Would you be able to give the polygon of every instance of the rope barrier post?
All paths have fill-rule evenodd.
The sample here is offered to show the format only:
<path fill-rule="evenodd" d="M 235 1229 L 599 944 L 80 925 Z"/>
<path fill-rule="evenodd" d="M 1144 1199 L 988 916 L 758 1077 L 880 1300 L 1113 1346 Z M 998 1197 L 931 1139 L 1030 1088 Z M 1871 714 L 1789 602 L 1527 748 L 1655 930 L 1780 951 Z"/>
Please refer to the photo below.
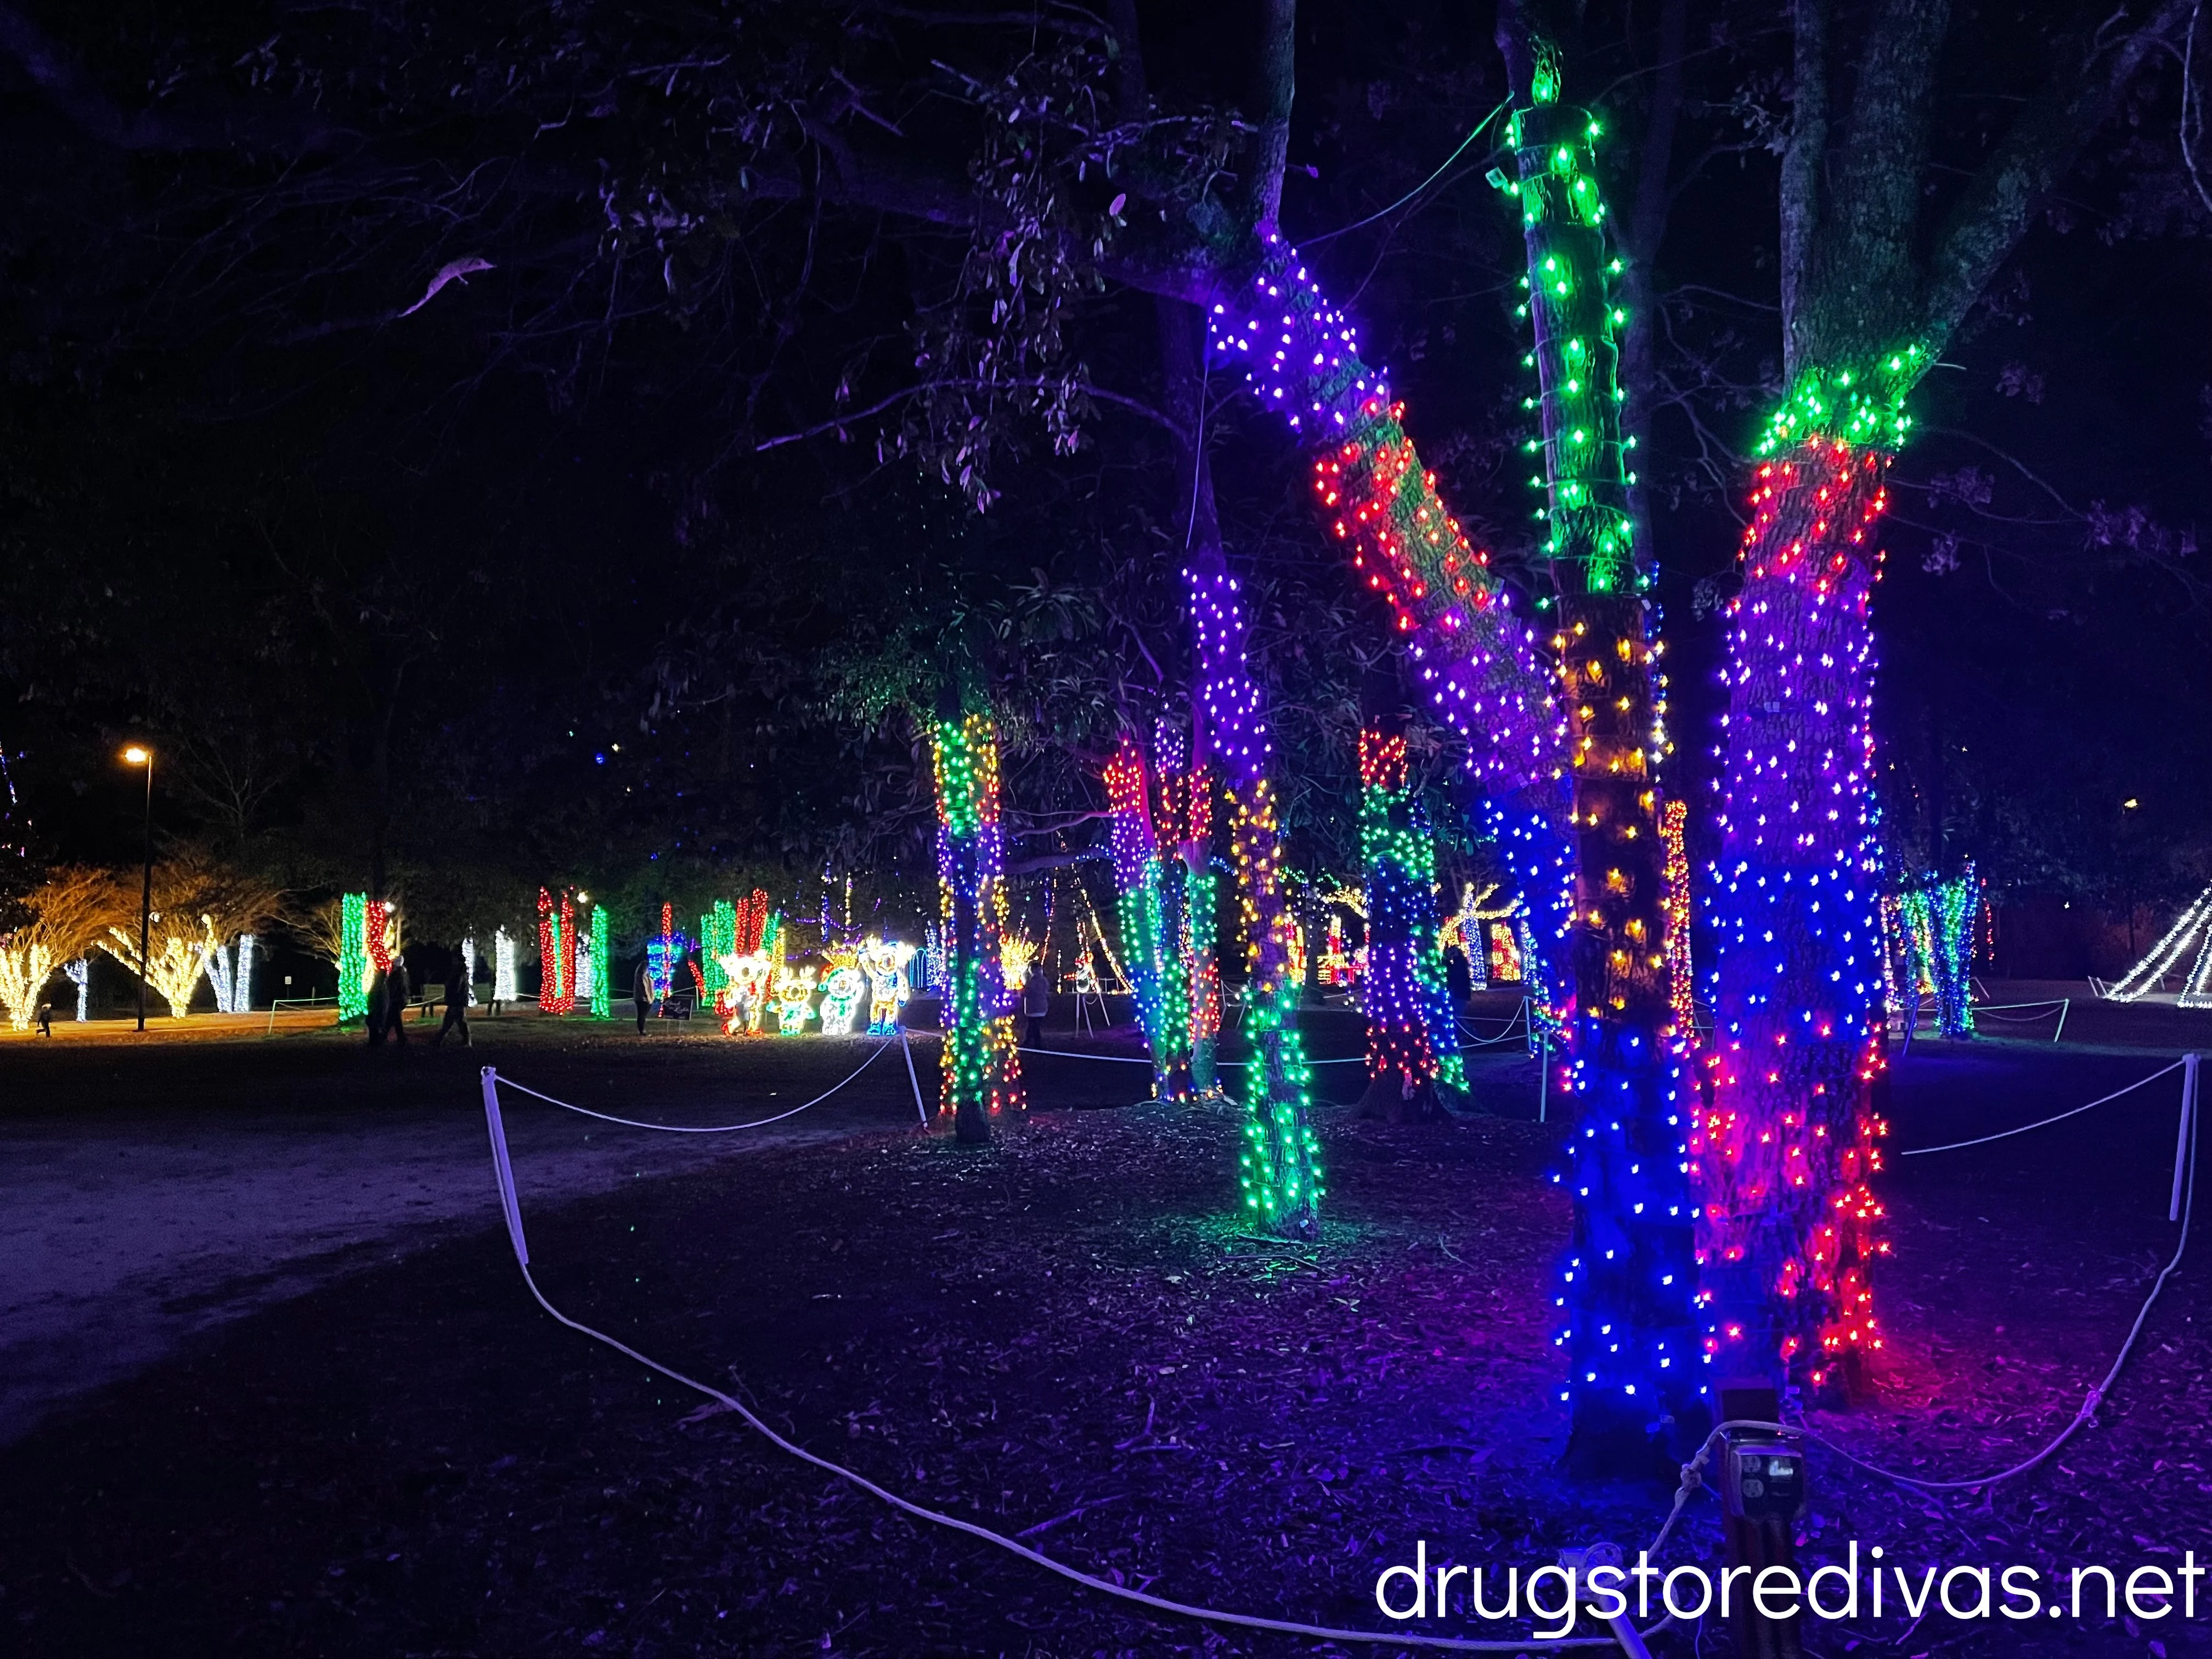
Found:
<path fill-rule="evenodd" d="M 927 1127 L 929 1121 L 928 1113 L 919 1086 L 918 1077 L 911 1054 L 908 1029 L 902 1024 L 898 1027 L 902 1048 L 922 1127 Z"/>
<path fill-rule="evenodd" d="M 2179 1222 L 2181 1218 L 2185 1172 L 2192 1127 L 2197 1104 L 2197 1086 L 2200 1054 L 2193 1052 L 2184 1056 L 2181 1100 L 2168 1222 Z"/>
<path fill-rule="evenodd" d="M 495 1068 L 487 1066 L 481 1070 L 482 1088 L 489 1141 L 504 1218 L 518 1261 L 526 1269 L 530 1260 L 519 1208 L 507 1145 L 499 1104 Z"/>
<path fill-rule="evenodd" d="M 2052 1041 L 2055 1046 L 2060 1042 L 2068 1016 L 2070 1012 L 2071 998 L 2061 999 L 2061 1011 Z"/>

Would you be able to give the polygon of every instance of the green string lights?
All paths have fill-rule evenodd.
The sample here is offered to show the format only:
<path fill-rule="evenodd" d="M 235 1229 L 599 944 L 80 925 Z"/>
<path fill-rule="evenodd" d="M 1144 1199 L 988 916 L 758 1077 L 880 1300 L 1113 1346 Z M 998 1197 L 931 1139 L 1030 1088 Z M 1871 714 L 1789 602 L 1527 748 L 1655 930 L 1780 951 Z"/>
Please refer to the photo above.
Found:
<path fill-rule="evenodd" d="M 341 952 L 338 965 L 338 1016 L 341 1021 L 362 1018 L 367 1014 L 371 970 L 368 942 L 368 905 L 366 894 L 348 892 L 342 896 Z"/>
<path fill-rule="evenodd" d="M 1239 1159 L 1243 1200 L 1249 1219 L 1279 1237 L 1310 1237 L 1318 1229 L 1318 1206 L 1324 1193 L 1316 1139 L 1310 1124 L 1311 1078 L 1296 1022 L 1304 988 L 1300 976 L 1291 970 L 1296 921 L 1282 897 L 1279 829 L 1271 781 L 1257 776 L 1232 789 L 1232 850 L 1240 871 L 1242 903 L 1250 952 L 1245 1030 L 1255 1056 L 1246 1083 L 1245 1145 Z"/>
<path fill-rule="evenodd" d="M 611 980 L 609 915 L 604 905 L 594 904 L 591 911 L 588 945 L 591 981 L 589 1006 L 592 1018 L 611 1018 L 612 988 Z"/>
<path fill-rule="evenodd" d="M 1913 343 L 1857 369 L 1807 368 L 1799 374 L 1783 404 L 1771 415 L 1755 450 L 1761 457 L 1810 440 L 1839 441 L 1855 447 L 1875 447 L 1892 456 L 1902 447 L 1914 422 L 1903 408 L 1905 399 L 1931 365 L 1927 349 Z"/>
<path fill-rule="evenodd" d="M 730 988 L 730 975 L 724 959 L 738 956 L 737 915 L 734 906 L 728 901 L 716 900 L 710 911 L 702 916 L 700 926 L 700 953 L 702 1005 L 710 1007 L 719 1006 L 723 992 Z"/>
<path fill-rule="evenodd" d="M 1543 435 L 1523 443 L 1524 453 L 1543 458 L 1544 467 L 1528 481 L 1549 496 L 1537 517 L 1547 524 L 1547 555 L 1581 567 L 1589 592 L 1598 594 L 1645 581 L 1637 574 L 1625 455 L 1635 441 L 1622 437 L 1616 331 L 1628 319 L 1609 299 L 1609 280 L 1624 268 L 1606 248 L 1606 207 L 1595 179 L 1595 149 L 1602 125 L 1583 111 L 1558 106 L 1556 70 L 1547 57 L 1539 62 L 1534 106 L 1516 112 L 1508 129 L 1519 177 L 1498 182 L 1519 203 L 1527 247 L 1528 300 L 1519 309 L 1534 325 L 1534 347 L 1523 363 L 1537 370 L 1540 391 L 1523 406 L 1541 412 Z"/>

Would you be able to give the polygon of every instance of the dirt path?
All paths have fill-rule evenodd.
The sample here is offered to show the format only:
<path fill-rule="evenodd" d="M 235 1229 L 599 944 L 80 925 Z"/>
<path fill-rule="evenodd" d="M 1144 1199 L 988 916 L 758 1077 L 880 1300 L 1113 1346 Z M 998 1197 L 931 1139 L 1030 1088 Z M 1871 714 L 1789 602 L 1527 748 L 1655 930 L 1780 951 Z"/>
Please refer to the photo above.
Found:
<path fill-rule="evenodd" d="M 0 1442 L 22 1437 L 60 1401 L 158 1360 L 189 1334 L 306 1291 L 358 1265 L 400 1258 L 432 1238 L 483 1227 L 495 1212 L 476 1066 L 491 1059 L 549 1092 L 631 1116 L 697 1123 L 774 1113 L 830 1085 L 866 1056 L 863 1042 L 809 1042 L 804 1049 L 673 1041 L 621 1044 L 611 1033 L 561 1045 L 526 1028 L 462 1053 L 367 1055 L 334 1040 L 30 1052 L 17 1045 L 1 1061 L 8 1104 L 0 1113 Z M 765 1148 L 914 1122 L 915 1107 L 901 1057 L 894 1048 L 832 1100 L 782 1124 L 729 1136 L 659 1135 L 622 1130 L 528 1101 L 508 1101 L 509 1133 L 524 1192 L 542 1203 L 743 1159 Z"/>

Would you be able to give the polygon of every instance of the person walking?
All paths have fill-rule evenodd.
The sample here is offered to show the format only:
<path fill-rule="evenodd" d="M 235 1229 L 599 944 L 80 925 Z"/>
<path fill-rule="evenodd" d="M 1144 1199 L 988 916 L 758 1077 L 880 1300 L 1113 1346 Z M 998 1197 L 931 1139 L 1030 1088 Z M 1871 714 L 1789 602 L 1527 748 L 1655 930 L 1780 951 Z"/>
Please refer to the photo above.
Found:
<path fill-rule="evenodd" d="M 634 981 L 634 994 L 637 1032 L 641 1036 L 645 1035 L 647 1020 L 653 1002 L 653 982 L 650 969 L 649 958 L 641 957 L 636 969 Z"/>
<path fill-rule="evenodd" d="M 372 974 L 367 991 L 365 1024 L 368 1041 L 370 1046 L 380 1046 L 384 1041 L 390 994 L 389 975 L 386 970 L 378 968 Z"/>
<path fill-rule="evenodd" d="M 471 994 L 471 965 L 467 954 L 457 945 L 453 951 L 445 979 L 443 1021 L 432 1046 L 441 1046 L 447 1032 L 458 1027 L 462 1048 L 473 1047 L 466 1017 Z"/>
<path fill-rule="evenodd" d="M 42 1000 L 36 1009 L 35 1018 L 38 1034 L 47 1038 L 52 1038 L 52 1006 L 49 1000 Z"/>
<path fill-rule="evenodd" d="M 1049 1011 L 1051 986 L 1041 956 L 1031 959 L 1024 981 L 1023 996 L 1024 1010 L 1027 1021 L 1024 1045 L 1032 1048 L 1039 1047 L 1042 1040 L 1043 1022 Z"/>
<path fill-rule="evenodd" d="M 386 1022 L 388 1029 L 398 1046 L 404 1047 L 407 1041 L 405 1015 L 411 1000 L 412 984 L 404 955 L 394 953 L 386 981 Z"/>

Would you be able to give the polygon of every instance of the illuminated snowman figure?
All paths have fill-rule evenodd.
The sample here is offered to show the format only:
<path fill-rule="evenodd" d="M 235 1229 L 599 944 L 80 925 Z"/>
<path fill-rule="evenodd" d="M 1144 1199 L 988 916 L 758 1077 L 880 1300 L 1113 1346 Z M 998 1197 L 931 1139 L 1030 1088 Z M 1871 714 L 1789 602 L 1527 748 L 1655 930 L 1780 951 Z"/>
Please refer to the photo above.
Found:
<path fill-rule="evenodd" d="M 822 982 L 821 1028 L 823 1034 L 850 1034 L 855 1014 L 868 993 L 868 980 L 856 964 L 858 955 L 855 946 L 835 945 L 825 948 L 825 956 L 830 966 Z"/>
<path fill-rule="evenodd" d="M 898 1013 L 909 995 L 905 967 L 915 953 L 914 947 L 892 940 L 871 938 L 860 948 L 860 963 L 872 983 L 872 997 L 869 1030 L 872 1035 L 885 1036 L 896 1032 Z"/>
<path fill-rule="evenodd" d="M 786 968 L 777 987 L 776 993 L 780 1006 L 779 1019 L 781 1033 L 786 1036 L 801 1035 L 813 1009 L 813 969 L 810 967 Z"/>

